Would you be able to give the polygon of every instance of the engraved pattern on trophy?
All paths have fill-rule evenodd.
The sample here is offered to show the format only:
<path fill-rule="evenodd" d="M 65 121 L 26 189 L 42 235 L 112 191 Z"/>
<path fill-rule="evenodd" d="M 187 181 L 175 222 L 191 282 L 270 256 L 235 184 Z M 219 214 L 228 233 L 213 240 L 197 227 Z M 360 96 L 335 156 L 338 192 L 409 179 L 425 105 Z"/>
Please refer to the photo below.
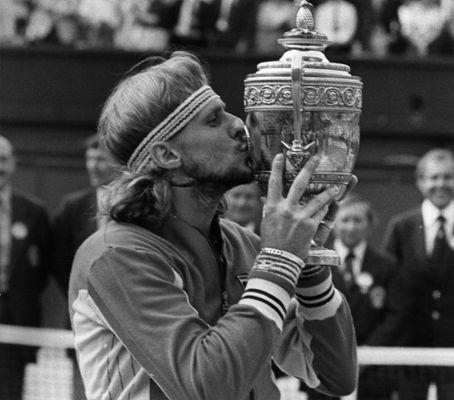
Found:
<path fill-rule="evenodd" d="M 321 84 L 310 86 L 304 82 L 302 92 L 303 108 L 315 111 L 332 107 L 334 110 L 336 107 L 349 108 L 356 110 L 360 110 L 362 106 L 362 97 L 360 88 L 349 86 L 342 87 L 336 86 L 321 86 Z M 265 84 L 246 87 L 245 92 L 244 104 L 246 112 L 253 108 L 259 107 L 260 105 L 282 107 L 286 107 L 292 105 L 292 90 L 291 85 L 275 84 Z"/>
<path fill-rule="evenodd" d="M 342 198 L 352 178 L 352 172 L 358 151 L 360 138 L 359 120 L 362 106 L 362 83 L 359 77 L 351 75 L 349 66 L 328 61 L 324 53 L 329 41 L 325 35 L 316 31 L 312 14 L 312 5 L 306 0 L 299 1 L 295 28 L 285 33 L 278 41 L 286 50 L 279 60 L 258 63 L 257 72 L 248 75 L 245 80 L 244 105 L 251 136 L 252 146 L 255 152 L 260 152 L 260 164 L 255 175 L 263 194 L 266 195 L 272 160 L 277 153 L 284 153 L 285 165 L 283 191 L 285 196 L 296 176 L 310 156 L 316 153 L 320 154 L 321 161 L 311 179 L 307 189 L 300 201 L 304 202 L 330 185 L 335 184 L 341 188 L 338 199 Z M 338 257 L 333 251 L 319 247 L 313 247 L 306 261 L 308 265 L 338 265 Z"/>

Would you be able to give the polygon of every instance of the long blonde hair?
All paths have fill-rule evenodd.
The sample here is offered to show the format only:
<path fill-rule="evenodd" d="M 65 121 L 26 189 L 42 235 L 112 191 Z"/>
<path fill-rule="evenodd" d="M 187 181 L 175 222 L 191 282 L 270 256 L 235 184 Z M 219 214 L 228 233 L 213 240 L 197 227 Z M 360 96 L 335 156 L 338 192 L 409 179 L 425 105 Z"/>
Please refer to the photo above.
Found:
<path fill-rule="evenodd" d="M 152 57 L 139 64 L 140 70 L 134 69 L 116 86 L 104 105 L 98 125 L 98 132 L 103 145 L 112 156 L 124 169 L 123 173 L 107 187 L 100 212 L 117 221 L 132 223 L 149 228 L 160 226 L 163 220 L 167 218 L 172 209 L 172 199 L 168 172 L 152 164 L 139 173 L 130 172 L 126 167 L 127 162 L 133 152 L 146 135 L 180 104 L 195 91 L 208 83 L 208 77 L 199 60 L 191 54 L 179 51 L 173 53 L 167 61 L 160 57 Z"/>

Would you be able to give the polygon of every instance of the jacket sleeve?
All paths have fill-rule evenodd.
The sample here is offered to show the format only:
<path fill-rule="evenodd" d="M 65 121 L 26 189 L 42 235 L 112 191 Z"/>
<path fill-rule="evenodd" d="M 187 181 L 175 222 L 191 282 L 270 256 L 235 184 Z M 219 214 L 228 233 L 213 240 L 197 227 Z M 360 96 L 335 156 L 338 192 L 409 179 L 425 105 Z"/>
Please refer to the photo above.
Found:
<path fill-rule="evenodd" d="M 398 264 L 401 262 L 402 258 L 401 250 L 402 246 L 401 240 L 402 242 L 401 236 L 399 233 L 399 225 L 396 220 L 391 220 L 386 229 L 385 232 L 383 244 L 383 250 L 387 253 L 394 257 Z"/>
<path fill-rule="evenodd" d="M 88 275 L 88 293 L 113 332 L 169 398 L 173 400 L 209 399 L 226 400 L 237 400 L 246 398 L 258 376 L 270 362 L 272 349 L 276 346 L 281 330 L 279 326 L 256 307 L 240 303 L 232 306 L 227 314 L 212 327 L 205 323 L 189 302 L 180 277 L 172 267 L 175 263 L 162 255 L 142 250 L 115 247 L 102 254 L 92 266 Z"/>
<path fill-rule="evenodd" d="M 357 363 L 355 334 L 349 306 L 342 294 L 333 286 L 329 267 L 315 267 L 311 272 L 307 271 L 301 275 L 296 291 L 296 296 L 289 310 L 280 343 L 275 352 L 274 358 L 278 366 L 286 373 L 301 379 L 310 387 L 327 394 L 337 396 L 347 395 L 354 391 L 357 383 L 358 367 Z"/>
<path fill-rule="evenodd" d="M 74 255 L 76 250 L 74 247 L 74 240 L 72 230 L 68 225 L 71 221 L 70 209 L 69 209 L 67 201 L 64 200 L 58 208 L 51 222 L 51 235 L 52 239 L 51 258 L 51 272 L 65 297 L 68 295 L 69 279 Z"/>

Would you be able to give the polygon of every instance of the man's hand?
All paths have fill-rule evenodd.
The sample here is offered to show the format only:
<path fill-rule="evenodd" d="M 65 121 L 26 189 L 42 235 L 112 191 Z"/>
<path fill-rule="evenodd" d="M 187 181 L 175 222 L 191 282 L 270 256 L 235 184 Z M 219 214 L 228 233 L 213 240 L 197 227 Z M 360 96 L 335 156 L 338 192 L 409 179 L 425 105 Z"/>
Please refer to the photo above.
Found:
<path fill-rule="evenodd" d="M 263 215 L 261 229 L 262 247 L 269 247 L 287 251 L 301 258 L 306 258 L 311 242 L 321 222 L 328 210 L 329 205 L 339 192 L 339 188 L 334 186 L 316 195 L 303 206 L 299 202 L 308 184 L 309 180 L 319 163 L 319 157 L 315 156 L 309 159 L 292 184 L 286 198 L 282 194 L 282 179 L 284 164 L 283 154 L 279 154 L 274 158 L 268 186 L 268 196 L 263 209 Z"/>

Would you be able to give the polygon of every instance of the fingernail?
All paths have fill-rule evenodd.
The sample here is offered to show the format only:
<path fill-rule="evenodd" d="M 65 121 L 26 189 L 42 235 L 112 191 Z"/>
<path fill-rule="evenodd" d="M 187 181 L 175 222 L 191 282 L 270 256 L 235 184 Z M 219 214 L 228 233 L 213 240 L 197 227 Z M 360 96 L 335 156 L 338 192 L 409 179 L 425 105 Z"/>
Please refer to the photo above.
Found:
<path fill-rule="evenodd" d="M 322 158 L 318 155 L 316 155 L 311 158 L 311 162 L 315 165 L 319 164 L 319 163 L 321 159 Z"/>
<path fill-rule="evenodd" d="M 332 186 L 329 188 L 329 192 L 333 194 L 338 194 L 340 189 L 339 188 L 338 186 Z"/>

